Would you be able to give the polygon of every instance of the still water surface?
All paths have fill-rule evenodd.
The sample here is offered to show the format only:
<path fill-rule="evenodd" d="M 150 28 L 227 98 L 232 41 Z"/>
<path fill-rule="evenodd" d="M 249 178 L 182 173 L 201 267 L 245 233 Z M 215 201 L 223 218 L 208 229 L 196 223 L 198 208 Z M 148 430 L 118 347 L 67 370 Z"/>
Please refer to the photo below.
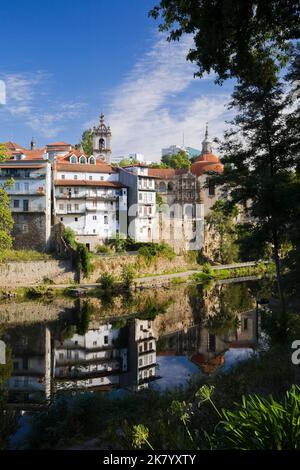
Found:
<path fill-rule="evenodd" d="M 260 319 L 255 300 L 268 292 L 268 282 L 259 279 L 243 282 L 220 283 L 207 286 L 180 286 L 167 289 L 145 290 L 133 296 L 99 299 L 51 299 L 47 302 L 26 302 L 22 304 L 7 302 L 0 304 L 0 338 L 5 343 L 6 353 L 5 382 L 7 407 L 17 410 L 21 413 L 43 411 L 56 396 L 63 394 L 71 395 L 88 391 L 96 393 L 107 392 L 111 393 L 136 392 L 151 387 L 160 390 L 181 386 L 185 387 L 194 374 L 213 374 L 229 368 L 238 361 L 245 359 L 256 350 L 260 333 Z"/>

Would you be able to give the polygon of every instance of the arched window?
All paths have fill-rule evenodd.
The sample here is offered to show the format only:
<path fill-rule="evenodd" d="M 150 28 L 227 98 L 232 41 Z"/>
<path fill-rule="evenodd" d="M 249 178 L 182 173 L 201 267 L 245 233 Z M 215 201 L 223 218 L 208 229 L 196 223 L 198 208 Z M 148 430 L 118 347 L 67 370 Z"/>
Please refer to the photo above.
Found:
<path fill-rule="evenodd" d="M 77 157 L 74 155 L 73 154 L 70 158 L 70 163 L 75 164 L 77 164 Z"/>
<path fill-rule="evenodd" d="M 96 160 L 94 156 L 91 156 L 89 159 L 89 163 L 94 165 L 95 163 L 96 165 Z"/>
<path fill-rule="evenodd" d="M 173 183 L 172 182 L 168 182 L 168 191 L 173 191 L 174 187 Z"/>
<path fill-rule="evenodd" d="M 159 192 L 166 192 L 166 184 L 164 182 L 160 182 L 159 185 Z"/>
<path fill-rule="evenodd" d="M 87 162 L 86 161 L 86 157 L 82 156 L 81 156 L 79 160 L 79 163 L 82 164 L 86 164 Z"/>
<path fill-rule="evenodd" d="M 100 138 L 99 141 L 99 150 L 104 150 L 105 148 L 105 140 L 104 138 Z"/>

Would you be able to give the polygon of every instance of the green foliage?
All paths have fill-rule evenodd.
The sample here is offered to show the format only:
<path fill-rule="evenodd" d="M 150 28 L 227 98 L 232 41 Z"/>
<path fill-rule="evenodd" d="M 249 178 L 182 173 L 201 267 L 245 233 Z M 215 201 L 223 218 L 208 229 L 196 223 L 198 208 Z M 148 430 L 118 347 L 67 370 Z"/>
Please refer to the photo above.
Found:
<path fill-rule="evenodd" d="M 110 274 L 105 272 L 105 273 L 102 274 L 98 280 L 97 278 L 97 283 L 99 283 L 102 290 L 106 292 L 110 292 L 114 290 L 116 287 L 116 280 L 113 274 Z"/>
<path fill-rule="evenodd" d="M 7 149 L 8 148 L 4 145 L 6 144 L 0 143 L 0 163 L 1 163 L 7 160 L 9 157 Z"/>
<path fill-rule="evenodd" d="M 84 275 L 84 277 L 88 278 L 93 271 L 93 266 L 91 262 L 91 255 L 88 249 L 85 245 L 81 243 L 77 243 L 76 250 L 76 263 L 78 268 Z"/>
<path fill-rule="evenodd" d="M 127 247 L 130 242 L 129 240 L 121 236 L 117 233 L 114 239 L 110 240 L 109 242 L 109 246 L 113 248 L 116 251 L 114 252 L 120 253 L 124 252 L 127 248 Z"/>
<path fill-rule="evenodd" d="M 285 66 L 289 56 L 289 41 L 299 39 L 298 0 L 291 0 L 287 2 L 279 2 L 275 0 L 239 2 L 231 0 L 225 0 L 218 2 L 211 0 L 202 2 L 175 0 L 160 0 L 149 14 L 156 19 L 161 18 L 160 30 L 169 32 L 168 38 L 172 40 L 178 40 L 187 33 L 193 35 L 194 47 L 187 51 L 187 58 L 198 66 L 197 75 L 201 77 L 205 72 L 216 72 L 216 82 L 220 82 L 230 77 L 241 79 L 267 81 L 272 82 L 279 70 Z"/>
<path fill-rule="evenodd" d="M 89 301 L 91 300 L 87 300 L 83 302 L 83 305 L 78 308 L 75 314 L 74 323 L 75 321 L 76 328 L 76 332 L 80 335 L 84 335 L 88 330 L 91 317 L 94 312 L 93 304 Z"/>
<path fill-rule="evenodd" d="M 50 255 L 32 250 L 5 250 L 1 252 L 0 253 L 0 263 L 12 261 L 45 261 L 51 259 Z"/>
<path fill-rule="evenodd" d="M 11 248 L 12 242 L 11 232 L 13 228 L 13 219 L 10 207 L 10 200 L 5 190 L 0 187 L 0 253 Z"/>
<path fill-rule="evenodd" d="M 145 262 L 149 265 L 156 259 L 160 257 L 170 260 L 175 259 L 176 255 L 173 249 L 168 244 L 164 243 L 152 243 L 150 244 L 145 244 L 144 246 L 140 247 L 138 251 L 138 255 L 145 260 Z"/>
<path fill-rule="evenodd" d="M 111 248 L 108 245 L 100 244 L 96 246 L 96 253 L 99 254 L 112 254 L 113 252 Z"/>
<path fill-rule="evenodd" d="M 237 206 L 230 206 L 221 200 L 218 200 L 211 209 L 206 217 L 206 221 L 210 229 L 212 229 L 216 234 L 218 243 L 213 255 L 215 261 L 223 263 L 231 263 L 238 260 L 238 250 L 236 242 L 237 237 L 236 226 L 236 218 L 238 215 L 238 211 Z"/>
<path fill-rule="evenodd" d="M 68 227 L 64 227 L 63 236 L 64 241 L 72 248 L 75 250 L 76 250 L 77 245 L 76 236 L 75 232 L 70 228 Z"/>
<path fill-rule="evenodd" d="M 88 129 L 83 132 L 81 141 L 78 147 L 79 147 L 81 143 L 83 150 L 85 154 L 89 156 L 93 154 L 92 132 L 92 129 Z"/>
<path fill-rule="evenodd" d="M 132 286 L 135 276 L 135 270 L 133 266 L 134 265 L 123 265 L 122 269 L 121 278 L 122 285 L 127 289 L 128 289 Z"/>
<path fill-rule="evenodd" d="M 227 410 L 223 411 L 224 419 L 222 423 L 224 427 L 225 433 L 224 437 L 228 446 L 235 449 L 248 450 L 288 450 L 300 448 L 300 387 L 295 385 L 286 393 L 283 402 L 278 402 L 271 396 L 268 398 L 262 398 L 256 395 L 242 398 L 242 404 L 238 406 L 237 410 L 231 411 Z"/>
<path fill-rule="evenodd" d="M 119 166 L 122 167 L 127 167 L 133 165 L 137 165 L 141 163 L 137 160 L 133 160 L 129 158 L 127 159 L 126 158 L 122 159 L 119 163 Z"/>
<path fill-rule="evenodd" d="M 191 163 L 186 152 L 182 151 L 181 150 L 178 154 L 172 155 L 166 155 L 162 157 L 162 163 L 167 167 L 173 168 L 176 169 L 180 169 L 184 168 L 185 169 L 189 169 L 191 165 Z"/>

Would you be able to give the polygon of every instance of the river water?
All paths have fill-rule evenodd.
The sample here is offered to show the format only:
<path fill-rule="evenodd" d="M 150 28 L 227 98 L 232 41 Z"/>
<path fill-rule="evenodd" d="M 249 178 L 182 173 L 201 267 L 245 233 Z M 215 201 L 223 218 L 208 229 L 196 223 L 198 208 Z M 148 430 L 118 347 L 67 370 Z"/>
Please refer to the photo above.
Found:
<path fill-rule="evenodd" d="M 136 392 L 151 387 L 160 390 L 181 386 L 185 387 L 194 374 L 213 374 L 231 367 L 255 352 L 260 334 L 260 317 L 256 307 L 256 299 L 268 295 L 269 284 L 267 280 L 256 280 L 223 282 L 202 286 L 181 285 L 155 290 L 146 289 L 131 296 L 79 299 L 50 298 L 46 301 L 29 301 L 21 303 L 5 302 L 0 303 L 0 334 L 3 363 L 0 367 L 2 378 L 2 390 L 6 389 L 6 406 L 18 411 L 20 414 L 43 411 L 55 397 L 62 394 L 72 395 L 88 391 L 96 393 L 108 392 L 117 394 L 126 391 Z"/>

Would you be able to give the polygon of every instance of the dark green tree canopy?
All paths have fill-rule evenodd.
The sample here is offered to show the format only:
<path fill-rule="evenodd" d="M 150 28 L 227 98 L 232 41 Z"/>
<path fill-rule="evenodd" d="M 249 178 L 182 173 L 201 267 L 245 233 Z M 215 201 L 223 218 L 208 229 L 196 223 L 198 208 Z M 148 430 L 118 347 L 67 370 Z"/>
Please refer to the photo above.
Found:
<path fill-rule="evenodd" d="M 264 80 L 274 79 L 278 67 L 284 66 L 288 52 L 289 42 L 299 38 L 300 27 L 299 16 L 300 9 L 298 0 L 170 0 L 160 0 L 159 4 L 150 11 L 149 16 L 161 19 L 160 30 L 169 32 L 168 40 L 179 40 L 181 36 L 187 33 L 193 35 L 195 47 L 188 52 L 187 58 L 197 64 L 199 77 L 205 72 L 216 72 L 218 82 L 230 77 L 245 78 L 249 79 L 260 76 Z"/>

